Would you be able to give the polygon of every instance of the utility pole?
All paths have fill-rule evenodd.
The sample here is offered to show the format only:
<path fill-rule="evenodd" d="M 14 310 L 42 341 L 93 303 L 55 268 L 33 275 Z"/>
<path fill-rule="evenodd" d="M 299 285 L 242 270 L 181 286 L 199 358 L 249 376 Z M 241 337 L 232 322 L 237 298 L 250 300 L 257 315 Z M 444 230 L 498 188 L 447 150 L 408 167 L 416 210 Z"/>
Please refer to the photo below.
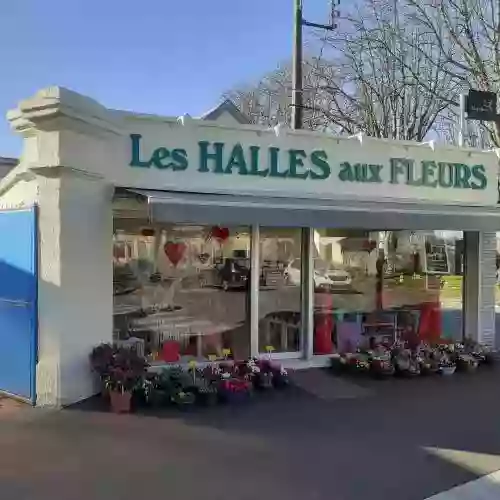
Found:
<path fill-rule="evenodd" d="M 331 18 L 329 24 L 319 24 L 306 21 L 303 17 L 303 4 L 302 0 L 294 0 L 294 27 L 293 64 L 292 73 L 293 71 L 292 90 L 292 129 L 301 129 L 303 125 L 303 111 L 304 107 L 303 100 L 302 47 L 302 27 L 306 26 L 332 31 L 336 28 L 335 19 L 338 15 L 338 11 L 334 8 L 340 3 L 340 0 L 331 0 Z"/>
<path fill-rule="evenodd" d="M 338 14 L 334 7 L 339 4 L 340 0 L 331 0 L 331 19 L 328 25 L 313 23 L 304 20 L 303 15 L 302 0 L 294 0 L 294 28 L 293 32 L 294 40 L 293 48 L 292 103 L 292 128 L 296 130 L 303 128 L 303 111 L 304 107 L 303 100 L 302 43 L 302 27 L 306 26 L 333 31 L 336 27 L 334 21 Z M 309 306 L 314 303 L 314 262 L 313 257 L 314 235 L 312 228 L 303 228 L 301 235 L 301 255 L 303 259 L 302 270 L 302 275 L 307 277 L 301 281 L 301 309 L 302 313 L 301 344 L 301 349 L 306 359 L 310 359 L 313 354 L 313 344 L 312 335 L 308 334 L 314 330 L 314 316 L 311 312 Z"/>

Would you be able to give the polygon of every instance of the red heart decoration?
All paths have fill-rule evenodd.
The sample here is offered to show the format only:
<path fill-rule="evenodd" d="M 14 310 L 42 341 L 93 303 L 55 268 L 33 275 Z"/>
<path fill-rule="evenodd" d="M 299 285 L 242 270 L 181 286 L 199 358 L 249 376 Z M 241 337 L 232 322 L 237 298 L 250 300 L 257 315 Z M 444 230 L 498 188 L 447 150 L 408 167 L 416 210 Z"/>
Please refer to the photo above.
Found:
<path fill-rule="evenodd" d="M 230 233 L 228 228 L 222 228 L 218 226 L 213 226 L 211 232 L 211 236 L 217 239 L 222 242 L 228 239 Z"/>
<path fill-rule="evenodd" d="M 175 266 L 181 261 L 184 255 L 186 249 L 186 245 L 181 242 L 176 242 L 168 241 L 164 246 L 164 251 L 171 263 Z"/>

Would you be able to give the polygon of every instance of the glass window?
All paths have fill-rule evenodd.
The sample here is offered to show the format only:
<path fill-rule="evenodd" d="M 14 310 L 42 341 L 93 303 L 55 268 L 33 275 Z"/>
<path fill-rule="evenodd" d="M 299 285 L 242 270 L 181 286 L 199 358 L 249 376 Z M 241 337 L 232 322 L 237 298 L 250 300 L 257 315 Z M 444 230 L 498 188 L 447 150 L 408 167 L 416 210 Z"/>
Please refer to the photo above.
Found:
<path fill-rule="evenodd" d="M 260 233 L 259 306 L 259 352 L 265 352 L 270 349 L 276 352 L 298 352 L 301 348 L 300 336 L 301 322 L 301 229 L 261 228 Z"/>
<path fill-rule="evenodd" d="M 402 340 L 410 344 L 438 341 L 442 339 L 462 339 L 462 302 L 463 236 L 461 232 L 439 231 L 344 231 L 317 229 L 314 233 L 314 334 L 313 345 L 315 354 L 351 351 L 362 345 L 373 343 L 392 343 L 396 340 Z"/>
<path fill-rule="evenodd" d="M 114 239 L 114 317 L 115 335 L 122 340 L 133 338 L 142 340 L 146 354 L 164 361 L 180 361 L 196 358 L 227 355 L 229 349 L 234 357 L 243 358 L 249 355 L 249 320 L 250 232 L 248 228 L 199 226 L 172 224 L 153 231 L 149 228 L 116 233 Z M 125 240 L 126 251 L 121 250 Z"/>

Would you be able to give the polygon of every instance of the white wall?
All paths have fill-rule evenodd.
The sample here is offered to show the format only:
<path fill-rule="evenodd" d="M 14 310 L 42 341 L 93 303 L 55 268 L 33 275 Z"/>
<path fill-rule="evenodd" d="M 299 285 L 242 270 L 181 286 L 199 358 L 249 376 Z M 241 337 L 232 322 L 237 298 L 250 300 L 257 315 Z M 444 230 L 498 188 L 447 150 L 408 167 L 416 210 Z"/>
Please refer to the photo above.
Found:
<path fill-rule="evenodd" d="M 111 189 L 100 179 L 86 177 L 80 173 L 65 169 L 56 178 L 40 176 L 40 214 L 39 223 L 41 260 L 39 294 L 39 360 L 37 374 L 37 405 L 61 406 L 87 398 L 95 393 L 89 362 L 89 355 L 93 347 L 101 342 L 112 341 L 112 230 Z"/>
<path fill-rule="evenodd" d="M 112 246 L 112 210 L 111 199 L 113 192 L 102 180 L 81 177 L 70 172 L 63 176 L 60 204 L 61 230 L 62 281 L 64 290 L 65 308 L 64 328 L 60 340 L 60 373 L 61 377 L 60 404 L 67 404 L 86 398 L 95 393 L 89 370 L 89 355 L 93 347 L 102 342 L 112 341 L 113 287 Z"/>
<path fill-rule="evenodd" d="M 482 232 L 480 235 L 480 281 L 479 285 L 480 289 L 479 295 L 480 299 L 479 306 L 479 323 L 478 327 L 479 337 L 479 341 L 491 346 L 495 348 L 496 332 L 496 309 L 495 307 L 496 299 L 495 295 L 496 291 L 496 233 L 486 233 Z"/>

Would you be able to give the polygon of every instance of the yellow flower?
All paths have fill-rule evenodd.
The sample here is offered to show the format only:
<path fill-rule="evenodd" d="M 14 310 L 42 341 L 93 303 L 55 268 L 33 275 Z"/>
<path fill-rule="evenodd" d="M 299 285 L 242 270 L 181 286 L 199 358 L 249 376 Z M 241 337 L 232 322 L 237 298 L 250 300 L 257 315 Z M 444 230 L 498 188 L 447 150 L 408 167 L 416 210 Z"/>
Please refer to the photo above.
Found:
<path fill-rule="evenodd" d="M 274 351 L 275 350 L 274 346 L 270 345 L 269 345 L 265 346 L 265 348 L 266 352 L 270 353 Z"/>
<path fill-rule="evenodd" d="M 223 349 L 222 352 L 223 356 L 227 357 L 231 355 L 231 349 L 227 348 Z"/>

